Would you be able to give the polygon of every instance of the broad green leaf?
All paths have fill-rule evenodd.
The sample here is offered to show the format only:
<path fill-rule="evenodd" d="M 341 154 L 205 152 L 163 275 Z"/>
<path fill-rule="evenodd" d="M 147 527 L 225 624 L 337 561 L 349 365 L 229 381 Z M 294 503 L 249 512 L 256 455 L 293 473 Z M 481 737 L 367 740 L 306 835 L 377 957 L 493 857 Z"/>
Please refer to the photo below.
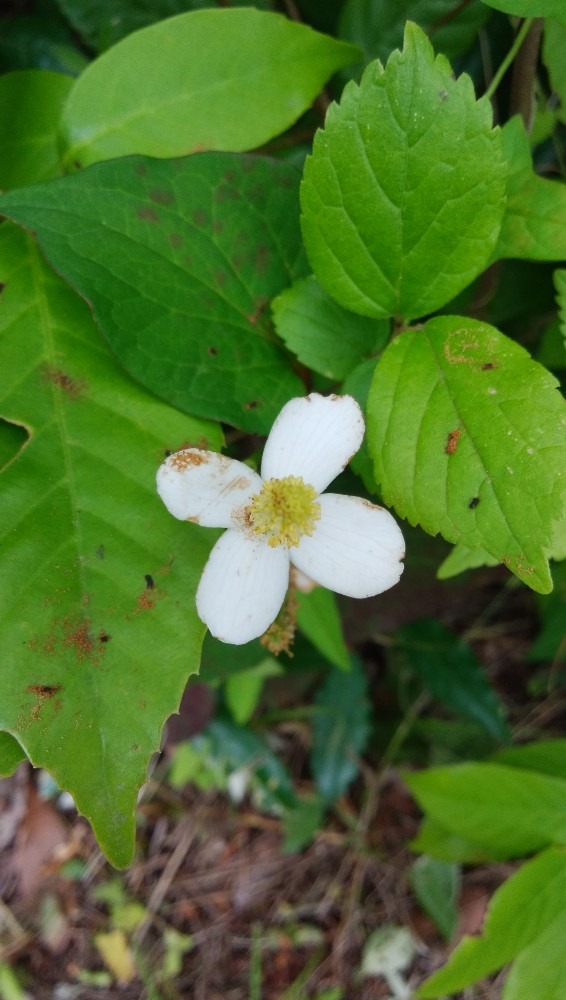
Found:
<path fill-rule="evenodd" d="M 82 71 L 89 60 L 78 47 L 69 26 L 63 18 L 57 16 L 57 12 L 46 4 L 37 4 L 35 9 L 44 8 L 42 13 L 7 17 L 3 17 L 0 36 L 0 74 L 15 70 L 42 69 L 75 76 Z"/>
<path fill-rule="evenodd" d="M 566 122 L 566 66 L 564 58 L 564 53 L 566 42 L 566 10 L 562 0 L 556 0 L 560 5 L 561 17 L 557 10 L 552 13 L 558 20 L 549 19 L 545 21 L 544 28 L 542 56 L 549 75 L 551 86 L 558 96 L 559 100 L 559 105 L 556 112 L 558 117 L 562 122 Z"/>
<path fill-rule="evenodd" d="M 298 220 L 298 172 L 291 166 L 268 159 L 231 154 L 205 153 L 174 162 L 134 157 L 95 166 L 78 174 L 43 185 L 14 191 L 0 199 L 0 211 L 33 230 L 51 263 L 92 305 L 96 319 L 125 368 L 143 384 L 185 412 L 227 422 L 246 429 L 267 432 L 284 402 L 305 390 L 275 338 L 267 315 L 269 300 L 305 272 Z"/>
<path fill-rule="evenodd" d="M 304 239 L 311 266 L 320 284 L 344 307 L 368 316 L 401 316 L 407 319 L 422 316 L 446 304 L 486 267 L 497 239 L 504 207 L 505 169 L 499 132 L 491 127 L 491 108 L 485 99 L 476 102 L 471 81 L 465 74 L 455 81 L 446 58 L 437 56 L 421 30 L 411 23 L 406 26 L 404 50 L 392 54 L 385 69 L 377 62 L 367 67 L 359 86 L 351 82 L 344 90 L 340 105 L 331 105 L 324 128 L 316 134 L 312 155 L 306 162 L 301 193 Z"/>
<path fill-rule="evenodd" d="M 465 936 L 450 957 L 447 964 L 426 981 L 415 994 L 422 1000 L 433 1000 L 458 991 L 495 971 L 516 957 L 550 927 L 564 914 L 564 903 L 566 888 L 566 853 L 563 849 L 549 848 L 537 857 L 527 862 L 497 890 L 491 901 L 482 934 L 474 937 Z M 536 994 L 526 991 L 521 1000 L 535 1000 Z"/>
<path fill-rule="evenodd" d="M 414 862 L 409 874 L 409 880 L 418 901 L 434 922 L 445 939 L 449 940 L 455 932 L 458 920 L 458 909 L 457 905 L 460 886 L 460 871 L 457 865 L 423 855 Z"/>
<path fill-rule="evenodd" d="M 282 292 L 273 302 L 273 316 L 277 333 L 303 364 L 327 377 L 341 380 L 366 357 L 384 347 L 389 335 L 389 322 L 359 315 L 345 309 L 326 293 L 313 276 L 309 276 Z"/>
<path fill-rule="evenodd" d="M 284 131 L 304 113 L 332 74 L 359 56 L 356 47 L 321 34 L 277 14 L 242 8 L 191 11 L 162 21 L 129 35 L 94 61 L 79 78 L 70 94 L 61 121 L 61 139 L 66 169 L 75 169 L 99 161 L 138 153 L 161 157 L 173 157 L 204 150 L 245 151 L 259 146 Z M 150 66 L 151 72 L 139 71 Z"/>
<path fill-rule="evenodd" d="M 342 393 L 351 395 L 357 400 L 365 415 L 367 408 L 367 403 L 377 361 L 375 357 L 362 362 L 351 371 L 343 382 Z M 378 491 L 373 472 L 373 464 L 369 454 L 366 435 L 359 450 L 352 458 L 349 466 L 362 480 L 366 489 L 370 493 L 377 493 Z"/>
<path fill-rule="evenodd" d="M 455 9 L 454 0 L 396 0 L 395 4 L 387 0 L 346 0 L 342 10 L 339 25 L 339 37 L 355 43 L 362 49 L 366 62 L 378 58 L 384 64 L 392 50 L 402 46 L 404 26 L 408 20 L 415 22 L 430 35 L 435 49 L 452 59 L 464 53 L 474 41 L 478 31 L 490 16 L 490 11 L 478 0 L 473 0 Z"/>
<path fill-rule="evenodd" d="M 513 15 L 520 17 L 543 17 L 564 19 L 566 15 L 564 9 L 564 5 L 563 0 L 482 0 L 485 4 L 494 9 Z"/>
<path fill-rule="evenodd" d="M 313 740 L 311 752 L 311 766 L 317 789 L 326 802 L 330 803 L 344 793 L 359 771 L 357 758 L 364 750 L 369 736 L 370 728 L 369 722 L 370 706 L 367 694 L 367 682 L 361 662 L 353 657 L 351 670 L 347 672 L 336 669 L 330 671 L 316 697 L 317 714 L 313 717 Z"/>
<path fill-rule="evenodd" d="M 546 555 L 552 546 L 554 526 L 560 521 L 566 498 L 566 405 L 551 374 L 531 359 L 525 350 L 492 327 L 472 319 L 444 316 L 431 319 L 422 328 L 405 331 L 388 346 L 377 367 L 368 404 L 368 440 L 383 498 L 413 524 L 420 523 L 425 530 L 471 549 L 483 548 L 533 589 L 546 594 L 553 588 Z"/>
<path fill-rule="evenodd" d="M 438 820 L 425 817 L 421 824 L 417 836 L 411 841 L 410 846 L 413 851 L 429 855 L 435 859 L 449 863 L 481 864 L 494 859 L 492 854 L 481 845 L 459 836 L 446 829 Z"/>
<path fill-rule="evenodd" d="M 46 266 L 31 237 L 6 222 L 0 228 L 0 277 L 5 284 L 0 315 L 0 370 L 4 373 L 0 414 L 26 426 L 31 440 L 0 476 L 2 571 L 0 579 L 0 627 L 3 638 L 3 668 L 0 675 L 0 728 L 14 735 L 34 765 L 46 768 L 61 787 L 71 792 L 80 811 L 91 821 L 102 848 L 114 865 L 126 865 L 132 858 L 136 793 L 145 776 L 148 759 L 158 749 L 162 722 L 176 710 L 188 675 L 197 670 L 204 628 L 195 614 L 194 594 L 209 547 L 208 535 L 170 517 L 155 493 L 155 472 L 167 448 L 175 449 L 187 440 L 220 445 L 216 427 L 184 416 L 144 392 L 124 375 L 97 333 L 86 305 Z"/>
<path fill-rule="evenodd" d="M 521 952 L 511 969 L 504 988 L 503 1000 L 524 1000 L 527 996 L 531 1000 L 562 1000 L 566 994 L 566 956 L 564 952 L 564 943 L 566 932 L 566 905 L 555 920 L 540 934 L 535 938 L 531 945 Z"/>
<path fill-rule="evenodd" d="M 494 260 L 505 257 L 552 261 L 566 258 L 566 186 L 557 181 L 548 180 L 537 176 L 533 171 L 528 137 L 521 117 L 517 116 L 507 122 L 502 131 L 504 151 L 508 164 L 507 201 L 500 234 L 493 256 Z"/>
<path fill-rule="evenodd" d="M 566 781 L 531 771 L 495 764 L 474 763 L 430 769 L 416 774 L 405 774 L 405 780 L 424 812 L 440 822 L 448 831 L 482 846 L 495 858 L 511 858 L 535 851 L 552 844 L 566 844 Z"/>
<path fill-rule="evenodd" d="M 25 428 L 18 424 L 10 422 L 0 418 L 0 471 L 14 459 L 29 440 L 29 436 Z"/>
<path fill-rule="evenodd" d="M 50 179 L 62 174 L 57 143 L 57 129 L 62 108 L 73 82 L 69 76 L 45 70 L 27 70 L 12 72 L 0 77 L 0 146 L 2 153 L 0 160 L 0 188 L 5 190 Z"/>
<path fill-rule="evenodd" d="M 495 566 L 500 561 L 492 556 L 482 548 L 471 549 L 461 544 L 456 544 L 452 550 L 439 567 L 437 573 L 438 579 L 449 579 L 467 570 L 478 568 L 484 566 Z"/>
<path fill-rule="evenodd" d="M 553 740 L 544 740 L 503 749 L 492 758 L 493 762 L 503 764 L 507 766 L 530 770 L 566 779 L 566 739 L 557 739 Z"/>
<path fill-rule="evenodd" d="M 298 609 L 297 614 L 297 623 L 299 628 L 321 654 L 336 667 L 344 671 L 349 671 L 351 666 L 350 655 L 344 641 L 341 618 L 337 606 L 334 594 L 325 588 L 316 586 L 310 593 L 297 592 Z"/>
<path fill-rule="evenodd" d="M 506 740 L 510 737 L 508 727 L 504 720 L 502 706 L 497 696 L 489 684 L 486 676 L 473 650 L 435 619 L 425 619 L 412 622 L 396 631 L 395 638 L 401 648 L 403 656 L 429 692 L 445 706 L 459 715 L 480 724 L 495 739 Z"/>
<path fill-rule="evenodd" d="M 10 776 L 21 762 L 27 758 L 19 742 L 7 732 L 0 732 L 0 777 L 4 778 Z"/>
<path fill-rule="evenodd" d="M 564 340 L 564 347 L 566 353 L 566 269 L 559 269 L 554 272 L 553 277 L 557 295 L 557 299 L 559 310 L 559 320 L 561 332 Z"/>

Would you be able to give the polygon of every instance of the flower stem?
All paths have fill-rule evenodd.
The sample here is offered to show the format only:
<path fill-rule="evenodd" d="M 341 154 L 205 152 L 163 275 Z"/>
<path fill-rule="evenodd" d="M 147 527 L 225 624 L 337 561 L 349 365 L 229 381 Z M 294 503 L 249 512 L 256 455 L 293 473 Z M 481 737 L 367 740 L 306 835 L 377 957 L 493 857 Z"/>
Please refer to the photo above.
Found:
<path fill-rule="evenodd" d="M 517 34 L 511 47 L 499 67 L 486 90 L 485 95 L 488 99 L 492 98 L 500 83 L 516 56 L 522 45 L 529 31 L 534 19 L 535 18 L 525 18 Z"/>

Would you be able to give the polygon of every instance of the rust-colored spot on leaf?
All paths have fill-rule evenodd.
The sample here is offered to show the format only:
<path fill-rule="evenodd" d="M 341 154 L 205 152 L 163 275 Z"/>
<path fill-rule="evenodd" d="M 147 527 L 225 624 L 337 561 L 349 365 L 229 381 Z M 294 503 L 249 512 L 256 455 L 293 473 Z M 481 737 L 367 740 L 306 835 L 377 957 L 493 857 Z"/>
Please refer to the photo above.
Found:
<path fill-rule="evenodd" d="M 162 189 L 153 189 L 149 194 L 150 199 L 156 203 L 164 206 L 171 205 L 174 200 L 173 196 L 170 191 Z"/>
<path fill-rule="evenodd" d="M 257 250 L 255 263 L 256 265 L 256 271 L 258 275 L 264 274 L 269 260 L 269 251 L 264 245 L 260 245 Z"/>
<path fill-rule="evenodd" d="M 265 297 L 260 297 L 255 300 L 256 310 L 251 314 L 246 314 L 246 318 L 251 325 L 256 325 L 259 320 L 265 311 L 269 303 L 269 299 Z"/>
<path fill-rule="evenodd" d="M 150 206 L 138 206 L 136 209 L 136 214 L 138 218 L 144 221 L 153 222 L 159 222 L 160 220 L 159 214 Z"/>
<path fill-rule="evenodd" d="M 175 232 L 170 234 L 168 238 L 171 247 L 175 249 L 179 248 L 183 242 L 183 237 Z"/>
<path fill-rule="evenodd" d="M 177 451 L 170 458 L 170 465 L 179 472 L 183 472 L 189 468 L 201 465 L 207 461 L 207 457 L 197 449 Z"/>
<path fill-rule="evenodd" d="M 488 371 L 496 369 L 498 367 L 496 363 L 491 362 L 487 362 L 481 365 L 481 370 L 484 371 Z"/>
<path fill-rule="evenodd" d="M 53 685 L 35 684 L 31 684 L 27 686 L 27 691 L 35 694 L 42 698 L 51 698 L 61 690 L 62 684 Z"/>
<path fill-rule="evenodd" d="M 227 278 L 226 272 L 222 270 L 217 268 L 214 272 L 214 281 L 216 286 L 222 287 L 226 284 Z"/>
<path fill-rule="evenodd" d="M 144 590 L 141 595 L 138 596 L 135 609 L 133 614 L 139 614 L 143 612 L 152 610 L 155 605 L 155 600 L 154 591 L 150 591 Z"/>
<path fill-rule="evenodd" d="M 451 455 L 455 453 L 457 449 L 461 435 L 462 433 L 460 429 L 457 429 L 449 432 L 446 444 L 444 450 L 447 455 Z"/>
<path fill-rule="evenodd" d="M 217 355 L 218 351 L 216 347 L 212 346 L 211 345 L 208 349 L 208 354 L 213 357 Z"/>
<path fill-rule="evenodd" d="M 147 166 L 143 163 L 137 163 L 134 168 L 136 173 L 140 176 L 145 176 L 147 173 Z"/>
<path fill-rule="evenodd" d="M 0 294 L 3 292 L 6 286 L 6 283 L 2 282 L 0 282 Z"/>
<path fill-rule="evenodd" d="M 200 227 L 206 225 L 208 221 L 208 215 L 204 210 L 199 208 L 194 211 L 192 215 L 192 219 L 195 225 Z"/>
<path fill-rule="evenodd" d="M 62 370 L 48 365 L 44 365 L 41 370 L 42 380 L 58 387 L 67 395 L 70 400 L 74 401 L 78 400 L 87 388 L 87 382 L 80 378 L 73 378 Z"/>
<path fill-rule="evenodd" d="M 252 400 L 243 404 L 243 408 L 247 410 L 252 410 L 257 408 L 259 404 L 257 400 Z"/>

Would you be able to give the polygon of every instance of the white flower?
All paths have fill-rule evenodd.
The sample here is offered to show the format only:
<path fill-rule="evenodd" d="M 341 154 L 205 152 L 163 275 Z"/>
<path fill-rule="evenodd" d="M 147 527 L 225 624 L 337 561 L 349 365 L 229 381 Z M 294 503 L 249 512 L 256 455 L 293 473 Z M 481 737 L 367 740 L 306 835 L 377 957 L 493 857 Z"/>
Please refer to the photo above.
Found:
<path fill-rule="evenodd" d="M 364 435 L 364 419 L 358 404 L 351 396 L 322 396 L 315 393 L 288 401 L 277 418 L 265 445 L 260 476 L 243 463 L 212 452 L 190 448 L 171 454 L 157 472 L 157 491 L 173 516 L 205 526 L 228 528 L 213 548 L 202 575 L 196 595 L 197 612 L 212 634 L 226 643 L 243 644 L 263 634 L 278 615 L 286 595 L 291 564 L 319 584 L 346 596 L 361 598 L 377 595 L 397 583 L 403 570 L 404 542 L 400 529 L 389 512 L 361 498 L 323 492 L 358 450 Z"/>

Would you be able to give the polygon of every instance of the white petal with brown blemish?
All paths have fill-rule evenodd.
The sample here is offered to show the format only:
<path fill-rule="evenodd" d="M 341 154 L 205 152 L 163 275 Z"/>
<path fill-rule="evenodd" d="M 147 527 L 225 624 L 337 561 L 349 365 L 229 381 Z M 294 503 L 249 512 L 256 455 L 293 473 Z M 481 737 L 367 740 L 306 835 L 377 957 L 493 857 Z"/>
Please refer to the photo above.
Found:
<path fill-rule="evenodd" d="M 216 453 L 197 449 L 185 449 L 169 456 L 157 472 L 157 490 L 170 513 L 182 520 L 189 520 L 207 527 L 231 527 L 235 523 L 233 518 L 262 487 L 262 481 L 258 475 L 244 464 Z"/>

